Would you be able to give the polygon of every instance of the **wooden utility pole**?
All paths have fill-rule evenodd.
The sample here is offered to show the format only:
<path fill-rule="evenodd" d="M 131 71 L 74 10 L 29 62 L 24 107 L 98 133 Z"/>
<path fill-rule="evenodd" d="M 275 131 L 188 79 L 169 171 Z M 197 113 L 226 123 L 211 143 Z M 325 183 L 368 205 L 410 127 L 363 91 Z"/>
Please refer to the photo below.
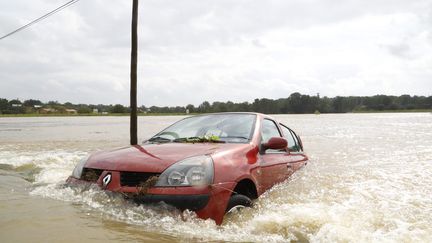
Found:
<path fill-rule="evenodd" d="M 138 0 L 133 0 L 132 13 L 131 39 L 131 62 L 130 79 L 131 83 L 130 92 L 130 107 L 131 111 L 130 116 L 130 145 L 137 145 L 137 58 L 138 54 L 137 53 L 138 37 L 137 33 L 138 15 Z"/>

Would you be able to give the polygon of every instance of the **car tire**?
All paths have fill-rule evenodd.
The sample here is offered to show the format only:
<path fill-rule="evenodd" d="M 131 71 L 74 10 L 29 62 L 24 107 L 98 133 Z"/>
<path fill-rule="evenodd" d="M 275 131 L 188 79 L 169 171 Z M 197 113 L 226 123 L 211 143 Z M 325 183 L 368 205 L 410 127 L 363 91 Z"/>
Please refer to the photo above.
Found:
<path fill-rule="evenodd" d="M 230 214 L 236 211 L 240 211 L 243 208 L 248 207 L 252 207 L 252 200 L 248 197 L 244 195 L 240 194 L 235 194 L 230 197 L 227 208 L 225 213 L 228 214 Z"/>

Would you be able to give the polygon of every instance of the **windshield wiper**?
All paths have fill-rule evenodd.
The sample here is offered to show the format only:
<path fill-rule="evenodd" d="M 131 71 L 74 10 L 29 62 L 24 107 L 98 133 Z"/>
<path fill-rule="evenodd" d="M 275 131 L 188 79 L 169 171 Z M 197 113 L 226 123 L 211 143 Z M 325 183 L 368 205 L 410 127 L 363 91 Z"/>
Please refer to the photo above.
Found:
<path fill-rule="evenodd" d="M 197 140 L 201 138 L 197 137 L 183 137 L 181 138 L 177 138 L 172 141 L 175 142 L 187 142 L 189 140 Z"/>
<path fill-rule="evenodd" d="M 218 139 L 214 139 L 211 137 L 198 137 L 194 136 L 196 137 L 187 137 L 177 138 L 171 141 L 174 141 L 172 142 L 187 143 L 204 143 L 208 142 L 215 143 L 225 143 L 225 141 L 222 141 Z"/>
<path fill-rule="evenodd" d="M 249 138 L 248 137 L 240 136 L 223 136 L 225 137 L 220 137 L 221 139 L 228 138 L 235 138 L 249 140 Z"/>
<path fill-rule="evenodd" d="M 170 142 L 173 140 L 164 137 L 158 136 L 154 137 L 153 137 L 148 140 L 148 142 Z"/>

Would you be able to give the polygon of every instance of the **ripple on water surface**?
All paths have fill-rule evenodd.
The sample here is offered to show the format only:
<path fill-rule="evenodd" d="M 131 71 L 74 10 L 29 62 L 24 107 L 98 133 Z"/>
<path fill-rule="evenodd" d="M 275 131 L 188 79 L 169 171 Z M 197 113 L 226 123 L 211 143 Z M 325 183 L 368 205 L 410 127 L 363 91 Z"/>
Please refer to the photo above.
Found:
<path fill-rule="evenodd" d="M 403 115 L 399 121 L 395 121 L 399 116 L 376 115 L 378 116 L 362 116 L 363 121 L 346 117 L 323 116 L 318 123 L 310 117 L 282 117 L 285 123 L 292 122 L 296 130 L 303 131 L 305 144 L 312 161 L 287 181 L 276 186 L 257 200 L 253 208 L 244 210 L 241 214 L 233 215 L 221 226 L 217 226 L 210 220 L 197 219 L 193 212 L 181 213 L 165 205 L 151 206 L 136 206 L 126 201 L 119 195 L 104 192 L 95 187 L 65 187 L 64 182 L 79 159 L 89 153 L 73 149 L 28 151 L 7 146 L 0 148 L 0 174 L 27 179 L 30 196 L 34 198 L 47 198 L 68 203 L 91 217 L 105 219 L 140 228 L 131 234 L 151 233 L 163 237 L 168 235 L 182 241 L 231 241 L 282 242 L 293 241 L 308 242 L 432 242 L 432 198 L 432 141 L 429 123 L 423 121 L 421 117 L 415 117 L 413 125 L 407 125 L 411 120 Z M 339 119 L 348 119 L 350 123 L 337 123 Z M 313 127 L 307 132 L 303 129 L 304 124 Z"/>

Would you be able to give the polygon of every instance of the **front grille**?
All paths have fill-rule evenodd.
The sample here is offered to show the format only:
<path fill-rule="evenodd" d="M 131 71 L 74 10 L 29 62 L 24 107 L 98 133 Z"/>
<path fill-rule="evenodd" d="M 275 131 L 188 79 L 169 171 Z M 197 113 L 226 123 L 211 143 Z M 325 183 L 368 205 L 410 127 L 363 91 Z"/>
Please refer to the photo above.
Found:
<path fill-rule="evenodd" d="M 157 173 L 139 172 L 120 172 L 120 182 L 121 186 L 131 186 L 129 187 L 143 186 L 148 180 L 149 179 L 155 176 L 157 177 L 161 174 Z"/>
<path fill-rule="evenodd" d="M 102 174 L 103 170 L 90 168 L 84 168 L 82 172 L 81 179 L 87 181 L 92 182 L 96 182 L 100 176 Z"/>

